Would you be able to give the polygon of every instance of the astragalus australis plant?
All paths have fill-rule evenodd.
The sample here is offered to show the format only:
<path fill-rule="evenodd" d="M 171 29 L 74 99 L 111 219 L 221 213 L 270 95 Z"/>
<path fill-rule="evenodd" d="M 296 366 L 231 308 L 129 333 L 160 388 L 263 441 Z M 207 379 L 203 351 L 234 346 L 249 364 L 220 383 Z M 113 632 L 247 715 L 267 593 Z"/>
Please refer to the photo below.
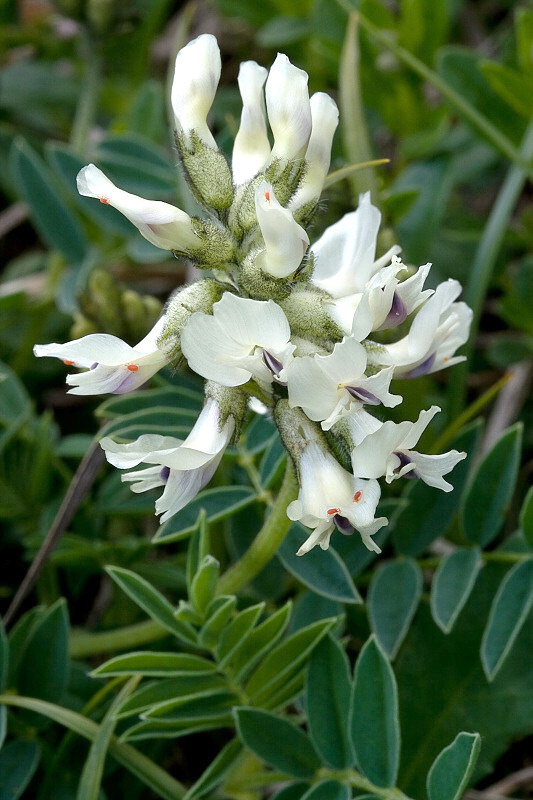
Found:
<path fill-rule="evenodd" d="M 93 672 L 98 677 L 131 676 L 106 717 L 109 724 L 135 717 L 122 734 L 126 739 L 169 738 L 216 728 L 235 728 L 236 733 L 186 795 L 188 799 L 209 794 L 224 780 L 224 796 L 239 797 L 281 782 L 290 797 L 329 798 L 405 798 L 397 783 L 400 743 L 396 681 L 388 660 L 403 637 L 399 630 L 388 644 L 372 635 L 358 654 L 353 680 L 338 635 L 339 616 L 312 617 L 282 638 L 291 618 L 291 601 L 268 616 L 264 603 L 236 608 L 235 592 L 255 578 L 280 547 L 281 559 L 290 560 L 296 551 L 323 582 L 321 559 L 343 576 L 337 557 L 327 548 L 348 536 L 360 559 L 381 551 L 389 519 L 378 510 L 382 482 L 412 478 L 448 493 L 454 488 L 445 478 L 467 453 L 454 449 L 440 455 L 418 452 L 418 441 L 440 409 L 433 404 L 414 419 L 398 421 L 402 397 L 394 381 L 414 380 L 462 361 L 455 351 L 467 341 L 471 316 L 456 279 L 425 289 L 430 263 L 413 270 L 401 261 L 399 246 L 376 252 L 381 215 L 367 192 L 357 206 L 311 243 L 311 226 L 330 165 L 330 151 L 338 119 L 337 105 L 326 93 L 308 95 L 307 75 L 280 53 L 269 71 L 252 61 L 241 64 L 238 78 L 243 107 L 230 165 L 206 124 L 222 68 L 216 38 L 203 34 L 178 52 L 172 91 L 176 146 L 182 171 L 203 212 L 196 218 L 167 203 L 145 200 L 116 187 L 93 163 L 78 174 L 78 192 L 120 210 L 150 243 L 188 259 L 207 275 L 172 294 L 157 325 L 134 348 L 111 334 L 94 334 L 63 344 L 36 345 L 35 355 L 57 357 L 76 370 L 66 378 L 72 394 L 131 393 L 166 366 L 177 372 L 186 365 L 205 380 L 205 403 L 185 439 L 148 430 L 134 437 L 105 435 L 100 446 L 135 494 L 157 489 L 156 512 L 161 517 L 160 542 L 185 538 L 167 528 L 213 478 L 227 448 L 238 446 L 246 414 L 272 417 L 287 455 L 287 468 L 276 499 L 270 496 L 266 521 L 247 551 L 219 578 L 219 563 L 210 553 L 206 508 L 193 527 L 186 571 L 188 598 L 176 608 L 143 578 L 125 568 L 109 567 L 112 578 L 152 619 L 157 629 L 176 636 L 182 651 L 142 651 L 112 658 Z M 479 747 L 479 736 L 463 731 L 436 759 L 427 779 L 431 800 L 459 798 L 472 772 Z M 183 797 L 186 790 L 151 762 L 139 761 L 133 770 L 164 798 Z M 413 582 L 419 598 L 422 579 L 411 562 L 399 563 L 399 581 Z M 124 764 L 136 761 L 119 741 L 113 752 Z M 105 746 L 99 733 L 92 751 L 95 759 Z M 299 725 L 305 709 L 308 733 Z M 361 601 L 354 587 L 350 602 Z M 399 604 L 406 587 L 399 583 Z"/>

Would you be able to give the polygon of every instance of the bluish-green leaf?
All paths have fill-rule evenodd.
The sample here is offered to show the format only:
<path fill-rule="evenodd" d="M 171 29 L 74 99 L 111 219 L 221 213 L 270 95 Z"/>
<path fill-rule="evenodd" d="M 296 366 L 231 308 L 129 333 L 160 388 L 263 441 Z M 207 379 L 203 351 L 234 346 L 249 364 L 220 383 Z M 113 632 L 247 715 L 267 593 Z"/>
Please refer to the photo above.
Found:
<path fill-rule="evenodd" d="M 308 782 L 300 781 L 295 781 L 279 790 L 272 796 L 272 800 L 301 800 L 309 788 Z"/>
<path fill-rule="evenodd" d="M 416 557 L 423 553 L 431 542 L 440 536 L 444 535 L 455 515 L 461 501 L 461 491 L 466 481 L 481 431 L 481 422 L 477 421 L 466 428 L 452 444 L 458 450 L 467 452 L 467 458 L 456 466 L 451 476 L 451 481 L 456 488 L 451 492 L 446 493 L 429 486 L 420 480 L 409 482 L 403 494 L 408 503 L 399 513 L 393 537 L 398 548 L 403 554 Z"/>
<path fill-rule="evenodd" d="M 28 740 L 16 740 L 6 745 L 0 753 L 0 800 L 17 800 L 22 797 L 37 767 L 40 756 L 40 751 L 36 742 Z"/>
<path fill-rule="evenodd" d="M 14 178 L 24 199 L 29 206 L 32 219 L 42 239 L 51 246 L 61 251 L 69 262 L 77 264 L 83 260 L 87 251 L 87 241 L 76 218 L 61 198 L 56 188 L 51 174 L 39 155 L 21 138 L 14 141 L 11 157 L 11 162 Z"/>
<path fill-rule="evenodd" d="M 395 785 L 399 762 L 400 746 L 400 731 L 398 713 L 398 700 L 396 682 L 392 669 L 376 639 L 373 635 L 364 646 L 356 662 L 350 714 L 350 725 L 356 760 L 361 772 L 376 785 L 382 787 L 391 787 Z"/>
<path fill-rule="evenodd" d="M 352 794 L 349 786 L 333 779 L 329 779 L 320 782 L 312 786 L 303 796 L 302 800 L 350 800 Z"/>
<path fill-rule="evenodd" d="M 218 561 L 212 556 L 208 554 L 203 558 L 191 584 L 190 593 L 191 601 L 195 609 L 201 614 L 205 613 L 208 606 L 215 594 L 218 579 L 220 572 L 220 566 Z"/>
<path fill-rule="evenodd" d="M 282 442 L 279 436 L 275 436 L 271 440 L 261 460 L 259 469 L 261 484 L 264 488 L 269 489 L 282 474 L 286 460 L 287 454 Z"/>
<path fill-rule="evenodd" d="M 207 615 L 207 620 L 200 631 L 198 636 L 198 640 L 201 645 L 208 648 L 212 648 L 216 646 L 221 633 L 233 614 L 236 604 L 236 597 L 221 595 L 216 598 L 214 602 L 210 606 L 213 610 L 208 609 Z"/>
<path fill-rule="evenodd" d="M 123 591 L 144 611 L 153 619 L 160 624 L 167 630 L 186 642 L 194 644 L 197 640 L 194 630 L 184 623 L 176 619 L 174 609 L 167 599 L 143 578 L 131 571 L 117 567 L 107 567 L 107 572 Z"/>
<path fill-rule="evenodd" d="M 353 755 L 349 733 L 349 708 L 352 688 L 349 663 L 345 652 L 337 640 L 327 635 L 313 650 L 309 664 L 306 689 L 306 705 L 308 720 L 309 734 L 318 752 L 326 764 L 336 769 L 347 769 L 353 765 Z"/>
<path fill-rule="evenodd" d="M 525 539 L 529 545 L 533 546 L 533 487 L 530 487 L 521 507 L 520 514 L 520 525 Z"/>
<path fill-rule="evenodd" d="M 147 390 L 130 394 L 113 396 L 105 400 L 96 410 L 96 415 L 105 419 L 123 416 L 130 413 L 142 410 L 150 410 L 154 407 L 159 406 L 173 408 L 183 411 L 187 409 L 198 413 L 202 405 L 202 397 L 200 393 L 184 387 L 166 387 Z"/>
<path fill-rule="evenodd" d="M 268 712 L 252 708 L 241 707 L 234 710 L 238 733 L 245 745 L 261 759 L 271 767 L 299 778 L 311 778 L 321 765 L 320 759 L 307 735 L 300 729 L 287 720 L 276 716 Z"/>
<path fill-rule="evenodd" d="M 514 491 L 518 472 L 522 434 L 522 424 L 518 423 L 504 433 L 478 465 L 466 492 L 461 509 L 461 520 L 464 533 L 469 540 L 483 547 L 490 543 L 498 534 L 503 524 L 508 506 Z"/>
<path fill-rule="evenodd" d="M 204 509 L 209 523 L 213 523 L 231 515 L 236 511 L 252 503 L 256 496 L 254 490 L 247 486 L 225 486 L 208 489 L 199 493 L 194 500 L 160 527 L 153 540 L 157 544 L 180 540 L 189 536 L 196 528 L 200 511 Z"/>
<path fill-rule="evenodd" d="M 483 635 L 481 646 L 481 655 L 483 668 L 489 680 L 493 679 L 505 661 L 517 636 L 525 621 L 533 603 L 533 560 L 529 560 L 518 563 L 507 573 L 498 590 L 492 604 L 486 628 Z"/>
<path fill-rule="evenodd" d="M 264 609 L 264 602 L 250 607 L 238 613 L 235 617 L 224 630 L 221 635 L 217 651 L 218 662 L 221 666 L 225 666 L 233 657 L 238 650 L 243 647 L 247 637 L 250 633 Z"/>
<path fill-rule="evenodd" d="M 63 600 L 59 600 L 44 613 L 37 621 L 24 645 L 21 653 L 15 683 L 20 694 L 53 702 L 60 702 L 67 685 L 69 670 L 68 641 L 69 635 L 69 626 L 66 605 Z"/>
<path fill-rule="evenodd" d="M 309 535 L 309 531 L 298 523 L 293 523 L 278 551 L 278 557 L 287 570 L 313 591 L 332 599 L 347 603 L 358 603 L 362 602 L 361 598 L 344 563 L 332 547 L 325 551 L 315 548 L 302 557 L 295 554 L 302 543 Z"/>
<path fill-rule="evenodd" d="M 143 685 L 122 703 L 116 713 L 117 717 L 126 717 L 139 714 L 161 703 L 180 698 L 200 697 L 219 692 L 227 688 L 227 684 L 224 678 L 212 672 L 202 674 L 194 673 L 183 673 L 182 675 L 150 682 Z"/>
<path fill-rule="evenodd" d="M 114 419 L 107 423 L 100 433 L 101 436 L 110 436 L 114 438 L 131 439 L 134 435 L 131 430 L 132 427 L 144 429 L 149 427 L 151 431 L 158 432 L 162 435 L 180 435 L 182 429 L 182 435 L 187 435 L 197 418 L 197 412 L 187 409 L 179 409 L 153 405 L 152 409 L 140 409 Z"/>
<path fill-rule="evenodd" d="M 468 598 L 474 586 L 479 571 L 482 565 L 479 550 L 475 548 L 456 549 L 442 559 L 435 573 L 431 589 L 431 613 L 436 623 L 445 633 L 449 633 Z"/>
<path fill-rule="evenodd" d="M 198 675 L 210 674 L 216 671 L 216 665 L 206 659 L 190 654 L 166 652 L 140 651 L 114 657 L 95 669 L 92 674 L 95 677 L 142 674 L 147 676 L 160 677 Z"/>
<path fill-rule="evenodd" d="M 245 688 L 248 695 L 257 706 L 265 702 L 278 690 L 285 685 L 306 662 L 313 649 L 337 620 L 327 619 L 319 621 L 299 630 L 277 645 L 265 658 L 252 674 Z"/>
<path fill-rule="evenodd" d="M 375 573 L 371 581 L 368 598 L 368 610 L 371 626 L 380 644 L 390 658 L 394 658 L 397 653 L 406 634 L 419 602 L 422 590 L 422 573 L 416 562 L 411 559 L 400 561 L 393 561 L 386 564 Z"/>
<path fill-rule="evenodd" d="M 427 783 L 428 800 L 459 800 L 468 786 L 468 782 L 476 763 L 479 753 L 481 740 L 479 734 L 473 733 L 461 732 L 448 747 L 441 751 L 435 760 L 428 774 Z"/>
<path fill-rule="evenodd" d="M 231 661 L 232 669 L 236 680 L 242 681 L 244 675 L 248 674 L 251 670 L 273 647 L 284 633 L 290 618 L 292 608 L 292 604 L 289 600 L 287 603 L 272 614 L 268 618 L 251 630 L 242 645 L 232 656 Z"/>
<path fill-rule="evenodd" d="M 230 720 L 229 713 L 231 709 L 238 701 L 236 694 L 226 689 L 222 691 L 206 694 L 202 696 L 194 695 L 187 697 L 177 698 L 162 702 L 143 712 L 141 716 L 145 719 L 156 720 L 166 723 L 172 723 L 177 722 L 185 724 L 201 723 L 206 720 L 225 722 Z"/>

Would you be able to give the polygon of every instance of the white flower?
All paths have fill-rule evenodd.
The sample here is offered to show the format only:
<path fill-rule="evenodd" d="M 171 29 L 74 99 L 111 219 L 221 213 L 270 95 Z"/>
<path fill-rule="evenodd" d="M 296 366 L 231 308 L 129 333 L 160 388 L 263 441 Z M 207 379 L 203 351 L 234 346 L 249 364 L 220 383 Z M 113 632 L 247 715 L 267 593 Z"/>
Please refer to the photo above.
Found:
<path fill-rule="evenodd" d="M 165 354 L 157 345 L 157 340 L 163 329 L 165 319 L 163 316 L 142 341 L 132 347 L 117 337 L 106 334 L 93 334 L 62 344 L 35 345 L 34 354 L 39 357 L 46 356 L 60 358 L 68 366 L 87 368 L 86 372 L 66 375 L 66 383 L 72 387 L 68 393 L 82 395 L 91 395 L 105 393 L 121 394 L 134 390 L 143 384 L 166 364 L 168 360 Z"/>
<path fill-rule="evenodd" d="M 246 383 L 251 377 L 268 390 L 274 377 L 278 375 L 291 358 L 294 346 L 290 341 L 290 328 L 284 312 L 274 301 L 258 301 L 239 297 L 227 291 L 220 300 L 213 305 L 213 316 L 198 312 L 192 314 L 183 329 L 181 340 L 182 351 L 193 371 L 224 386 L 237 386 Z"/>
<path fill-rule="evenodd" d="M 267 130 L 263 89 L 267 74 L 267 70 L 251 60 L 240 64 L 238 82 L 243 104 L 240 126 L 235 138 L 232 157 L 232 168 L 234 183 L 239 185 L 253 178 L 265 165 L 269 159 L 271 150 Z"/>
<path fill-rule="evenodd" d="M 331 354 L 325 355 L 305 356 L 293 359 L 281 376 L 287 380 L 290 407 L 300 406 L 311 420 L 320 421 L 323 430 L 329 430 L 333 424 L 346 415 L 358 409 L 362 408 L 364 404 L 375 405 L 382 403 L 389 407 L 394 407 L 402 401 L 401 396 L 390 394 L 388 390 L 393 372 L 392 368 L 384 369 L 371 376 L 364 375 L 367 364 L 367 355 L 364 347 L 351 336 L 336 344 Z"/>
<path fill-rule="evenodd" d="M 309 244 L 309 239 L 306 232 L 294 219 L 290 211 L 282 207 L 275 196 L 271 185 L 264 180 L 256 189 L 255 198 L 255 204 L 257 219 L 265 245 L 264 249 L 259 252 L 255 259 L 255 263 L 265 272 L 277 278 L 283 278 L 292 274 L 299 266 Z"/>
<path fill-rule="evenodd" d="M 368 282 L 379 269 L 389 263 L 393 254 L 400 250 L 396 245 L 376 262 L 375 257 L 377 237 L 381 219 L 381 212 L 371 203 L 369 191 L 361 196 L 358 209 L 345 215 L 336 223 L 326 229 L 320 239 L 311 246 L 311 251 L 315 257 L 315 266 L 312 278 L 312 283 L 327 292 L 334 298 L 339 298 L 365 291 Z"/>
<path fill-rule="evenodd" d="M 221 73 L 221 61 L 219 48 L 215 37 L 209 34 L 202 34 L 182 48 L 177 54 L 171 93 L 171 99 L 177 130 L 188 138 L 193 131 L 208 147 L 216 148 L 217 146 L 207 124 L 207 115 L 213 102 Z"/>
<path fill-rule="evenodd" d="M 417 377 L 451 366 L 464 360 L 464 356 L 452 357 L 456 350 L 467 341 L 473 311 L 465 304 L 453 302 L 460 293 L 461 287 L 457 281 L 451 279 L 438 286 L 434 293 L 418 312 L 414 319 L 408 334 L 397 342 L 387 345 L 370 345 L 368 355 L 370 362 L 385 366 L 393 365 L 395 377 Z"/>
<path fill-rule="evenodd" d="M 165 202 L 147 200 L 120 189 L 99 169 L 93 164 L 88 164 L 77 175 L 77 188 L 81 195 L 98 199 L 103 203 L 113 206 L 132 222 L 149 242 L 163 249 L 185 251 L 192 250 L 199 245 L 199 240 L 194 231 L 191 218 L 185 212 Z"/>
<path fill-rule="evenodd" d="M 375 552 L 380 552 L 380 547 L 370 538 L 389 521 L 385 518 L 373 518 L 380 495 L 380 487 L 376 480 L 365 481 L 353 476 L 341 467 L 334 457 L 315 442 L 311 442 L 305 448 L 300 459 L 299 468 L 301 486 L 298 499 L 289 504 L 286 512 L 290 520 L 297 520 L 314 531 L 298 550 L 298 555 L 303 555 L 318 544 L 324 550 L 328 548 L 331 535 L 335 528 L 345 535 L 349 535 L 358 530 L 366 547 Z"/>
<path fill-rule="evenodd" d="M 173 437 L 147 434 L 128 444 L 118 444 L 108 437 L 103 438 L 100 443 L 109 462 L 120 469 L 128 469 L 143 463 L 154 465 L 146 468 L 124 474 L 121 480 L 131 482 L 131 490 L 137 493 L 161 486 L 166 487 L 155 505 L 156 513 L 161 515 L 162 523 L 186 506 L 209 481 L 216 470 L 235 427 L 232 415 L 220 427 L 220 409 L 215 400 L 209 398 L 188 437 L 183 441 Z"/>
<path fill-rule="evenodd" d="M 388 484 L 399 477 L 420 478 L 429 485 L 449 493 L 454 487 L 442 477 L 455 467 L 457 463 L 466 457 L 466 453 L 454 450 L 438 455 L 426 455 L 413 450 L 419 439 L 431 420 L 441 409 L 433 405 L 429 410 L 421 411 L 417 422 L 404 421 L 398 424 L 388 420 L 376 430 L 368 434 L 355 448 L 352 453 L 352 465 L 354 473 L 365 478 L 377 478 L 384 475 Z"/>
<path fill-rule="evenodd" d="M 338 124 L 339 114 L 336 103 L 326 93 L 314 93 L 310 100 L 312 123 L 311 133 L 305 156 L 306 166 L 306 171 L 299 187 L 289 204 L 289 208 L 297 209 L 319 198 L 329 169 L 331 157 L 331 148 L 334 134 Z"/>
<path fill-rule="evenodd" d="M 312 124 L 310 103 L 307 86 L 308 78 L 307 73 L 291 64 L 286 55 L 278 53 L 277 57 L 269 72 L 265 90 L 268 117 L 274 138 L 274 144 L 271 157 L 289 160 L 303 157 L 310 136 Z"/>

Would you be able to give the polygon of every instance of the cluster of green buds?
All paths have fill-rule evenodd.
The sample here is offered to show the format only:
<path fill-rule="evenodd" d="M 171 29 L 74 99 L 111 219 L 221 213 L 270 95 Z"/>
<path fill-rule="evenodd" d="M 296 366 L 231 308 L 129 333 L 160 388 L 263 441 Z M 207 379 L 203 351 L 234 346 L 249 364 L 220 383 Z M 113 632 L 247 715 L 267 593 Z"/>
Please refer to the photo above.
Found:
<path fill-rule="evenodd" d="M 453 488 L 443 477 L 466 455 L 455 450 L 434 457 L 413 449 L 439 407 L 422 411 L 415 422 L 383 420 L 383 408 L 397 406 L 404 398 L 389 391 L 394 378 L 415 378 L 459 362 L 455 352 L 467 339 L 472 311 L 457 299 L 462 287 L 452 279 L 433 289 L 423 289 L 431 265 L 412 271 L 401 262 L 397 245 L 376 259 L 376 245 L 381 217 L 368 194 L 361 196 L 358 209 L 346 214 L 311 245 L 308 232 L 329 168 L 332 139 L 338 122 L 338 108 L 327 94 L 308 95 L 307 75 L 280 53 L 269 71 L 252 61 L 241 64 L 238 79 L 243 108 L 230 164 L 218 147 L 206 121 L 220 79 L 221 57 L 215 37 L 203 34 L 178 52 L 172 91 L 176 144 L 186 180 L 204 212 L 196 218 L 169 204 L 140 198 L 116 187 L 94 164 L 83 168 L 78 177 L 79 192 L 119 209 L 152 244 L 187 258 L 209 275 L 175 292 L 151 332 L 134 348 L 112 335 L 94 334 L 68 343 L 35 346 L 36 356 L 55 356 L 83 370 L 66 378 L 76 394 L 121 393 L 138 388 L 164 365 L 181 366 L 184 362 L 205 380 L 206 403 L 187 440 L 145 434 L 127 445 L 105 438 L 101 443 L 111 464 L 128 471 L 122 476 L 137 491 L 163 487 L 155 508 L 163 522 L 186 505 L 211 478 L 227 445 L 237 437 L 250 399 L 273 418 L 299 478 L 299 497 L 288 506 L 287 515 L 313 530 L 298 552 L 302 555 L 316 545 L 327 549 L 332 532 L 350 535 L 357 531 L 368 548 L 379 551 L 373 536 L 388 520 L 375 516 L 380 493 L 379 479 L 418 478 L 447 492 Z"/>

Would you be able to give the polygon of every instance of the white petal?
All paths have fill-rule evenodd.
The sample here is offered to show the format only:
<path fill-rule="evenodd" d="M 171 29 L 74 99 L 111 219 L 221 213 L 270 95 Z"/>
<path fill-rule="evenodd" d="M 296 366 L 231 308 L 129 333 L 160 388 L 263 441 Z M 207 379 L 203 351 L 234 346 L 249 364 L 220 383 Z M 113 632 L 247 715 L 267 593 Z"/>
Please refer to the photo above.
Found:
<path fill-rule="evenodd" d="M 190 433 L 180 447 L 162 458 L 161 463 L 173 469 L 187 470 L 201 468 L 224 451 L 232 435 L 235 425 L 233 417 L 229 416 L 223 427 L 219 429 L 220 415 L 218 404 L 213 400 L 209 398 Z"/>
<path fill-rule="evenodd" d="M 432 265 L 428 263 L 417 270 L 414 275 L 398 284 L 396 288 L 396 292 L 401 299 L 406 308 L 407 314 L 411 314 L 415 310 L 433 294 L 433 290 L 429 289 L 421 291 Z"/>
<path fill-rule="evenodd" d="M 257 219 L 265 245 L 265 250 L 261 251 L 256 258 L 256 262 L 262 270 L 275 277 L 282 278 L 291 275 L 299 266 L 306 251 L 309 241 L 306 231 L 294 220 L 290 211 L 280 205 L 276 198 L 271 185 L 263 181 L 256 189 L 255 198 L 255 204 Z"/>
<path fill-rule="evenodd" d="M 317 545 L 318 545 L 324 550 L 328 550 L 330 539 L 334 529 L 334 525 L 321 520 L 311 534 L 304 542 L 297 551 L 296 555 L 303 556 Z"/>
<path fill-rule="evenodd" d="M 371 204 L 369 193 L 361 196 L 358 209 L 345 215 L 338 222 L 326 229 L 323 235 L 311 248 L 316 257 L 316 263 L 312 279 L 313 283 L 326 291 L 336 298 L 364 291 L 366 284 L 373 272 L 377 236 L 381 219 L 380 211 Z"/>
<path fill-rule="evenodd" d="M 209 34 L 202 34 L 182 48 L 177 54 L 171 93 L 171 100 L 177 128 L 187 134 L 192 130 L 210 147 L 216 148 L 216 143 L 207 125 L 206 118 L 214 99 L 221 72 L 221 61 L 219 48 L 215 37 Z"/>
<path fill-rule="evenodd" d="M 205 467 L 195 470 L 186 471 L 176 470 L 171 470 L 164 492 L 156 502 L 155 507 L 157 514 L 162 514 L 160 522 L 164 522 L 186 506 L 210 480 L 217 468 L 222 454 L 220 456 L 208 463 Z"/>
<path fill-rule="evenodd" d="M 133 484 L 129 488 L 135 493 L 141 493 L 165 485 L 165 481 L 161 474 L 161 467 L 150 467 L 141 470 L 137 470 L 130 473 L 123 474 L 120 479 L 124 482 L 129 482 Z"/>
<path fill-rule="evenodd" d="M 272 158 L 278 158 L 290 160 L 303 156 L 310 136 L 312 123 L 310 103 L 307 86 L 308 76 L 304 71 L 294 66 L 284 54 L 278 54 L 276 59 L 270 70 L 266 84 L 265 91 L 269 123 L 274 137 L 274 146 L 272 150 Z"/>
<path fill-rule="evenodd" d="M 334 383 L 327 378 L 314 357 L 305 356 L 293 360 L 283 373 L 287 380 L 289 399 L 289 405 L 293 408 L 297 406 L 302 408 L 310 419 L 316 421 L 326 420 L 336 406 L 342 393 Z"/>
<path fill-rule="evenodd" d="M 377 397 L 384 406 L 391 408 L 396 406 L 401 403 L 403 399 L 401 395 L 397 395 L 391 394 L 388 390 L 393 377 L 394 367 L 388 367 L 369 377 L 363 377 L 357 380 L 357 386 Z"/>
<path fill-rule="evenodd" d="M 225 292 L 223 296 L 213 307 L 213 314 L 222 331 L 228 335 L 243 347 L 251 351 L 256 346 L 271 348 L 275 351 L 285 348 L 290 338 L 290 327 L 284 312 L 273 300 L 261 301 L 238 297 L 230 292 Z"/>
<path fill-rule="evenodd" d="M 357 446 L 362 442 L 365 437 L 379 429 L 383 423 L 365 410 L 362 408 L 353 411 L 345 417 L 345 421 L 348 426 L 353 444 Z"/>
<path fill-rule="evenodd" d="M 81 195 L 95 198 L 114 207 L 130 220 L 144 237 L 154 245 L 163 249 L 187 251 L 198 247 L 199 241 L 192 227 L 192 221 L 188 214 L 167 203 L 159 201 L 150 201 L 120 189 L 113 184 L 107 176 L 93 164 L 89 164 L 78 173 L 77 180 L 78 191 Z"/>
<path fill-rule="evenodd" d="M 317 355 L 315 358 L 318 364 L 330 381 L 336 385 L 341 384 L 347 384 L 359 379 L 364 373 L 367 361 L 367 354 L 365 348 L 357 341 L 355 337 L 350 336 L 345 338 L 340 342 L 336 343 L 331 354 L 324 356 Z"/>
<path fill-rule="evenodd" d="M 270 145 L 267 132 L 263 87 L 267 74 L 267 70 L 251 60 L 240 64 L 238 82 L 243 104 L 240 126 L 234 141 L 232 160 L 232 171 L 235 184 L 239 185 L 253 178 L 265 165 L 268 161 L 270 156 Z"/>
<path fill-rule="evenodd" d="M 406 455 L 411 459 L 414 464 L 416 473 L 425 483 L 433 487 L 438 488 L 446 492 L 453 491 L 453 486 L 442 477 L 449 472 L 455 467 L 457 463 L 466 458 L 466 453 L 453 450 L 443 454 L 435 455 L 429 455 L 407 450 Z"/>
<path fill-rule="evenodd" d="M 181 340 L 182 351 L 191 369 L 208 380 L 212 380 L 225 386 L 237 386 L 247 382 L 251 376 L 251 372 L 239 366 L 239 360 L 248 353 L 248 348 L 232 339 L 223 331 L 215 318 L 200 312 L 195 312 L 188 319 L 182 331 Z"/>
<path fill-rule="evenodd" d="M 133 442 L 122 444 L 116 443 L 109 437 L 104 437 L 100 442 L 109 463 L 118 468 L 128 468 L 136 466 L 144 461 L 151 463 L 162 463 L 158 461 L 150 461 L 156 453 L 170 451 L 177 448 L 182 444 L 182 440 L 172 437 L 155 434 L 143 434 Z"/>
<path fill-rule="evenodd" d="M 353 474 L 359 477 L 376 479 L 387 474 L 388 464 L 391 454 L 397 449 L 406 431 L 405 423 L 396 424 L 391 421 L 385 421 L 378 430 L 367 435 L 353 450 L 351 455 Z"/>
<path fill-rule="evenodd" d="M 409 424 L 405 434 L 399 443 L 396 449 L 409 450 L 413 448 L 417 443 L 425 430 L 435 415 L 441 411 L 440 407 L 433 405 L 430 409 L 421 411 L 417 421 L 413 423 L 402 423 L 405 425 Z"/>
<path fill-rule="evenodd" d="M 50 356 L 59 358 L 71 365 L 89 368 L 95 363 L 113 366 L 127 363 L 135 360 L 138 354 L 135 350 L 122 340 L 117 337 L 106 334 L 91 334 L 64 344 L 53 343 L 46 345 L 35 345 L 34 354 L 39 357 Z"/>

